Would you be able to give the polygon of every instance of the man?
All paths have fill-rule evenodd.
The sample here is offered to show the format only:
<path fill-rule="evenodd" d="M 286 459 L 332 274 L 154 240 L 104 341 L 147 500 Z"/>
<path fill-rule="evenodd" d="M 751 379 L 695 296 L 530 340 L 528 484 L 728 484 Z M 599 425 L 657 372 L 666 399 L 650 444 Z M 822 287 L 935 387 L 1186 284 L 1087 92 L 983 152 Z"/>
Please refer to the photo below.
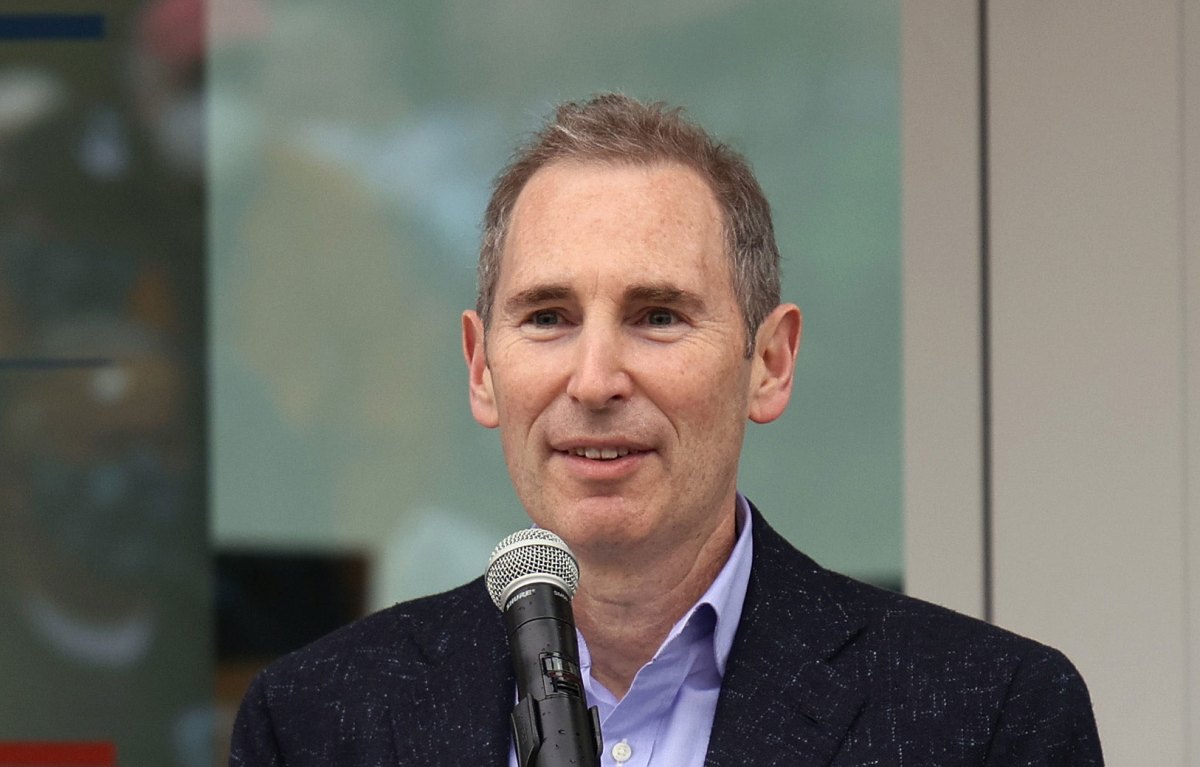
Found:
<path fill-rule="evenodd" d="M 736 471 L 746 421 L 767 422 L 779 417 L 789 400 L 802 323 L 797 307 L 779 303 L 778 261 L 767 202 L 744 161 L 672 110 L 607 94 L 563 107 L 499 178 L 485 220 L 477 311 L 463 314 L 463 334 L 472 412 L 481 425 L 497 428 L 516 493 L 534 522 L 561 535 L 579 559 L 582 579 L 574 602 L 587 695 L 601 709 L 605 765 L 1095 765 L 1103 762 L 1085 685 L 1067 660 L 1055 651 L 977 621 L 825 571 L 787 544 L 736 490 Z M 454 591 L 384 610 L 281 661 L 262 674 L 246 697 L 234 735 L 232 765 L 515 764 L 507 722 L 515 692 L 500 616 L 476 581 Z"/>

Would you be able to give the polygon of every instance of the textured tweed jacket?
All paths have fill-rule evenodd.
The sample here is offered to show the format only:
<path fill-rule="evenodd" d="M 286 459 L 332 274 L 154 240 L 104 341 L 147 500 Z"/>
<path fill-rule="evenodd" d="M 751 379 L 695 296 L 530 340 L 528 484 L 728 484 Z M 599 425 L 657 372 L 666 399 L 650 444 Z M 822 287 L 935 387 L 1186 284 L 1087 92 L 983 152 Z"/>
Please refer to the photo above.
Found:
<path fill-rule="evenodd" d="M 824 569 L 789 545 L 755 511 L 753 564 L 743 614 L 727 666 L 705 763 L 708 767 L 756 765 L 946 767 L 961 765 L 1102 765 L 1102 756 L 1086 686 L 1068 660 L 1055 650 L 927 603 L 870 587 Z M 368 617 L 276 662 L 256 678 L 243 703 L 233 733 L 231 766 L 354 767 L 507 765 L 514 683 L 502 623 L 480 580 L 447 593 L 401 604 Z"/>

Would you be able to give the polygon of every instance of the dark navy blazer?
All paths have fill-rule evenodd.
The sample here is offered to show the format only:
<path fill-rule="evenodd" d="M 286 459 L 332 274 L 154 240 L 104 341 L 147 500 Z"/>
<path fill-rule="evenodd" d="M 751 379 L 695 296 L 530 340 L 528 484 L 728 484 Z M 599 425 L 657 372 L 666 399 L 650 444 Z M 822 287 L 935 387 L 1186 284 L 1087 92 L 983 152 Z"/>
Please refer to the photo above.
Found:
<path fill-rule="evenodd" d="M 727 665 L 705 763 L 709 767 L 759 765 L 941 767 L 964 765 L 1102 765 L 1101 749 L 1085 684 L 1068 660 L 1056 650 L 936 606 L 862 584 L 822 568 L 782 539 L 755 509 L 753 563 L 743 613 Z M 450 592 L 397 605 L 356 622 L 272 664 L 252 683 L 235 724 L 230 765 L 237 767 L 355 767 L 507 765 L 514 684 L 501 620 L 480 579 Z"/>

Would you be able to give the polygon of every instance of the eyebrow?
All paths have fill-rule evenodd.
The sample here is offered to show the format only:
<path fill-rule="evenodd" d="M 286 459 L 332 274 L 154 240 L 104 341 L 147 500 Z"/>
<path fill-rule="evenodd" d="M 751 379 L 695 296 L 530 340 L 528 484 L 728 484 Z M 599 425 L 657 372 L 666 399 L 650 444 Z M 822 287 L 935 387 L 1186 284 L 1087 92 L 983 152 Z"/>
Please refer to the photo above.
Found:
<path fill-rule="evenodd" d="M 649 303 L 691 307 L 695 308 L 704 306 L 702 298 L 697 294 L 670 284 L 651 284 L 647 285 L 632 285 L 625 292 L 625 299 L 630 302 L 639 303 Z"/>
<path fill-rule="evenodd" d="M 697 294 L 668 283 L 659 283 L 630 285 L 625 291 L 624 300 L 629 303 L 650 304 L 660 304 L 668 306 L 681 306 L 695 309 L 704 307 L 704 300 Z M 534 285 L 511 296 L 503 304 L 505 313 L 511 315 L 519 314 L 531 307 L 550 302 L 564 301 L 573 297 L 574 291 L 565 284 Z"/>
<path fill-rule="evenodd" d="M 509 297 L 504 303 L 505 314 L 519 314 L 526 308 L 550 301 L 561 301 L 570 297 L 573 293 L 567 285 L 550 284 L 546 285 L 538 285 L 519 292 Z"/>

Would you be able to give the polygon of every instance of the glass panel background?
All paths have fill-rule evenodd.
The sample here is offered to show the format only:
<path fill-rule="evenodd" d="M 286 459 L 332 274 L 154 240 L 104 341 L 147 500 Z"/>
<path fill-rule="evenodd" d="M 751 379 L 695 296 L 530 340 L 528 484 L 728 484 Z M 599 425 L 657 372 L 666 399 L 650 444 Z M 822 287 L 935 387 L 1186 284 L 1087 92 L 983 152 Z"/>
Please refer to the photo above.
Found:
<path fill-rule="evenodd" d="M 114 743 L 122 767 L 212 764 L 213 747 L 211 607 L 204 471 L 204 308 L 203 19 L 197 2 L 10 2 L 0 12 L 0 228 L 0 741 L 98 741 Z"/>
<path fill-rule="evenodd" d="M 468 415 L 456 317 L 472 300 L 478 224 L 489 182 L 516 141 L 558 101 L 609 88 L 678 104 L 750 156 L 773 203 L 785 268 L 785 297 L 802 305 L 807 319 L 795 402 L 780 423 L 750 429 L 741 485 L 781 531 L 824 564 L 889 585 L 900 582 L 897 14 L 895 2 L 821 3 L 650 0 L 636 4 L 323 1 L 210 0 L 205 40 L 201 0 L 118 1 L 96 4 L 13 1 L 4 14 L 92 11 L 105 19 L 101 40 L 0 41 L 0 627 L 0 709 L 0 739 L 116 739 L 122 765 L 210 763 L 212 636 L 204 516 L 206 487 L 212 490 L 211 535 L 234 571 L 255 573 L 257 604 L 304 604 L 300 581 L 339 582 L 356 610 L 454 585 L 478 574 L 493 542 L 526 522 L 506 478 L 495 434 L 479 428 Z M 204 57 L 209 67 L 207 199 L 204 175 Z M 205 473 L 205 423 L 212 435 L 211 477 Z M 206 251 L 212 291 L 206 304 L 201 263 Z"/>
<path fill-rule="evenodd" d="M 677 104 L 749 156 L 773 204 L 785 269 L 784 292 L 807 316 L 795 399 L 782 421 L 749 430 L 740 485 L 782 533 L 825 565 L 892 586 L 901 583 L 901 501 L 899 343 L 898 8 L 896 2 L 803 2 L 475 3 L 463 1 L 288 2 L 251 15 L 245 3 L 214 5 L 211 58 L 213 537 L 222 547 L 366 552 L 370 561 L 372 606 L 449 587 L 479 574 L 494 541 L 526 522 L 505 473 L 496 435 L 475 425 L 468 411 L 457 315 L 473 303 L 478 224 L 491 180 L 520 136 L 534 128 L 555 102 L 609 89 Z"/>

